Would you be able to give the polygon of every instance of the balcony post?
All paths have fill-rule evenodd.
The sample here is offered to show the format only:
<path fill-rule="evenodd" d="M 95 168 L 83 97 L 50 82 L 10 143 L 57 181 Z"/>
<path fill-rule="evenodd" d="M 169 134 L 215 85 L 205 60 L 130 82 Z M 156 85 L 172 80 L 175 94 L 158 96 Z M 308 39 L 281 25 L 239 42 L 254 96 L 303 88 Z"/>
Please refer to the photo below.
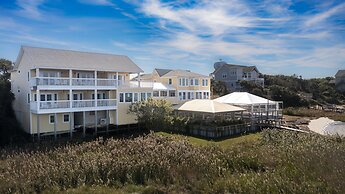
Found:
<path fill-rule="evenodd" d="M 70 138 L 71 140 L 73 136 L 73 132 L 72 129 L 73 129 L 72 125 L 74 122 L 74 118 L 72 118 L 72 114 L 73 116 L 72 112 L 69 112 L 69 122 L 70 134 Z"/>
<path fill-rule="evenodd" d="M 116 87 L 118 87 L 119 86 L 118 73 L 117 71 L 116 73 Z"/>
<path fill-rule="evenodd" d="M 96 109 L 95 112 L 95 135 L 97 135 L 97 131 L 98 117 L 98 113 Z"/>
<path fill-rule="evenodd" d="M 39 112 L 40 106 L 40 90 L 38 89 L 36 89 L 36 101 L 37 99 L 36 103 L 37 107 L 37 112 Z"/>
<path fill-rule="evenodd" d="M 35 69 L 36 73 L 36 76 L 34 77 L 38 78 L 39 76 L 39 68 L 37 68 Z"/>
<path fill-rule="evenodd" d="M 57 127 L 56 129 L 57 125 L 56 127 L 57 117 L 57 113 L 54 113 L 54 139 L 57 140 Z"/>
<path fill-rule="evenodd" d="M 83 111 L 83 137 L 87 136 L 86 135 L 86 127 L 85 124 L 86 126 L 85 120 L 86 118 L 85 111 Z"/>
<path fill-rule="evenodd" d="M 94 71 L 95 86 L 94 93 L 95 93 L 94 97 L 95 95 L 95 107 L 97 107 L 97 99 L 98 101 L 97 95 L 97 91 L 98 93 L 97 88 L 97 70 Z"/>
<path fill-rule="evenodd" d="M 37 133 L 38 137 L 37 135 L 38 139 L 38 142 L 40 142 L 40 124 L 39 120 L 40 122 L 39 118 L 39 114 L 36 114 L 36 120 L 37 124 L 36 122 L 37 128 Z"/>
<path fill-rule="evenodd" d="M 69 108 L 72 108 L 72 101 L 73 103 L 72 99 L 73 101 L 72 88 L 72 75 L 73 77 L 72 73 L 72 69 L 69 69 Z"/>
<path fill-rule="evenodd" d="M 109 128 L 109 110 L 106 110 L 106 133 L 108 136 Z"/>

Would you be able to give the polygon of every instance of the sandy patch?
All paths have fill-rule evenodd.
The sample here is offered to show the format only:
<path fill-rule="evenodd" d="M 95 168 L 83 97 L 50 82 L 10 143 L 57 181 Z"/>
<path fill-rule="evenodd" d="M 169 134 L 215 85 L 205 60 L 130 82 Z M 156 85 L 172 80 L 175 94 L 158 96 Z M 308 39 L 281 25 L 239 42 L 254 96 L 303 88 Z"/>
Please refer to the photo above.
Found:
<path fill-rule="evenodd" d="M 345 137 L 345 123 L 343 122 L 335 121 L 330 119 L 326 117 L 322 117 L 314 120 L 311 120 L 308 126 L 308 127 L 310 130 L 323 135 L 337 135 L 335 134 L 344 135 Z"/>

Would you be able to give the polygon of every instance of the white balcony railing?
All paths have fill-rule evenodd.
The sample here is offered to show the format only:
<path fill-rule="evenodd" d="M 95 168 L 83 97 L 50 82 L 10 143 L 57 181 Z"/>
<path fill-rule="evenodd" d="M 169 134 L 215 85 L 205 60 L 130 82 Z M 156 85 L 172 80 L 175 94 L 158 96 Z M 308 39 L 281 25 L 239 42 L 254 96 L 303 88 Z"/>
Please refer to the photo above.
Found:
<path fill-rule="evenodd" d="M 263 82 L 264 80 L 264 78 L 250 78 L 246 77 L 248 78 L 244 77 L 243 76 L 242 80 L 250 81 L 254 81 Z"/>
<path fill-rule="evenodd" d="M 70 84 L 70 79 L 68 78 L 47 77 L 46 77 L 35 77 L 30 80 L 30 85 L 33 86 L 69 86 Z M 92 78 L 73 78 L 71 79 L 72 83 L 72 86 L 95 86 L 95 81 L 96 79 Z M 97 79 L 97 86 L 112 86 L 117 87 L 117 80 L 113 79 Z"/>
<path fill-rule="evenodd" d="M 70 85 L 75 86 L 88 86 L 113 87 L 117 88 L 119 86 L 125 88 L 140 88 L 153 87 L 153 82 L 142 81 L 141 80 L 140 85 L 138 81 L 128 81 L 112 79 L 104 79 L 84 78 L 72 78 L 71 80 L 72 84 Z M 32 87 L 35 86 L 69 86 L 70 84 L 70 80 L 69 78 L 47 77 L 35 77 L 30 80 L 30 84 Z"/>
<path fill-rule="evenodd" d="M 70 81 L 69 78 L 50 78 L 46 77 L 48 78 L 32 78 L 30 81 L 31 86 L 43 85 L 48 86 L 66 86 L 70 85 Z"/>
<path fill-rule="evenodd" d="M 118 86 L 118 80 L 112 79 L 97 79 L 97 86 Z"/>
<path fill-rule="evenodd" d="M 72 108 L 84 108 L 91 107 L 95 107 L 95 100 L 73 100 L 72 103 Z"/>
<path fill-rule="evenodd" d="M 95 79 L 93 78 L 72 78 L 72 85 L 75 86 L 95 86 Z"/>
<path fill-rule="evenodd" d="M 137 87 L 146 88 L 153 88 L 154 84 L 154 82 L 142 81 L 140 83 L 137 81 L 127 81 L 119 80 L 119 87 L 128 88 L 139 88 Z"/>
<path fill-rule="evenodd" d="M 116 99 L 97 99 L 97 104 L 95 100 L 74 100 L 70 101 L 68 100 L 48 101 L 43 101 L 39 102 L 39 106 L 38 106 L 36 101 L 30 103 L 30 109 L 35 112 L 39 112 L 41 110 L 47 111 L 48 110 L 61 110 L 70 111 L 77 110 L 83 108 L 88 108 L 109 107 L 116 107 L 117 104 Z"/>

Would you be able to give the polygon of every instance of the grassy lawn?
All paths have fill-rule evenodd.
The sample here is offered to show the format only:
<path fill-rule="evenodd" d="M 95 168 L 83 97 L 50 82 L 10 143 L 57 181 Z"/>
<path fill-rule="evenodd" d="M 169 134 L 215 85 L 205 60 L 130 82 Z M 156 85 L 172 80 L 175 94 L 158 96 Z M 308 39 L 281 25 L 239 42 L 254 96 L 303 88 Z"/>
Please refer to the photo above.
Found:
<path fill-rule="evenodd" d="M 215 145 L 219 146 L 223 148 L 227 148 L 241 143 L 249 142 L 253 142 L 259 140 L 260 136 L 260 133 L 255 133 L 247 134 L 240 136 L 234 137 L 230 137 L 227 139 L 216 141 L 208 140 L 190 136 L 184 136 L 176 134 L 173 134 L 165 132 L 156 132 L 155 134 L 163 136 L 176 137 L 183 138 L 183 137 L 187 138 L 188 141 L 194 145 L 201 146 Z"/>

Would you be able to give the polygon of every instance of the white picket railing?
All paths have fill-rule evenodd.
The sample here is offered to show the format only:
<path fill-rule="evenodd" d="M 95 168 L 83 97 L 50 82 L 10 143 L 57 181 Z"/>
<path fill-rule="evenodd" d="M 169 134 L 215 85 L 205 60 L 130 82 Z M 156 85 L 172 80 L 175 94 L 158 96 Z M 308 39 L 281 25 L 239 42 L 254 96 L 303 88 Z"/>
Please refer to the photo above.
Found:
<path fill-rule="evenodd" d="M 115 99 L 101 99 L 97 100 L 97 105 L 98 107 L 109 106 L 116 106 L 117 104 Z"/>
<path fill-rule="evenodd" d="M 75 86 L 95 86 L 95 79 L 91 78 L 72 78 L 72 85 Z"/>
<path fill-rule="evenodd" d="M 91 107 L 95 107 L 95 100 L 73 100 L 72 103 L 72 107 L 75 108 L 82 108 Z"/>
<path fill-rule="evenodd" d="M 39 102 L 39 106 L 36 106 L 38 102 L 34 101 L 30 103 L 30 109 L 33 111 L 43 110 L 58 109 L 72 109 L 87 108 L 106 107 L 115 107 L 117 104 L 116 99 L 97 99 L 97 105 L 95 100 L 74 100 L 70 101 L 68 100 L 48 101 L 43 101 Z"/>
<path fill-rule="evenodd" d="M 114 79 L 97 79 L 97 86 L 118 86 L 118 80 Z"/>
<path fill-rule="evenodd" d="M 70 85 L 70 81 L 69 78 L 55 78 L 47 77 L 45 78 L 32 78 L 30 82 L 32 86 L 42 85 L 51 86 L 66 86 Z"/>
<path fill-rule="evenodd" d="M 110 79 L 104 79 L 84 78 L 72 78 L 71 81 L 71 85 L 74 86 L 104 86 L 117 87 L 119 86 L 123 88 L 142 88 L 153 87 L 154 83 L 155 82 L 141 81 L 140 83 L 137 81 L 133 81 Z M 30 80 L 30 84 L 32 87 L 35 86 L 69 86 L 70 84 L 70 79 L 68 78 L 52 77 L 35 77 Z"/>

